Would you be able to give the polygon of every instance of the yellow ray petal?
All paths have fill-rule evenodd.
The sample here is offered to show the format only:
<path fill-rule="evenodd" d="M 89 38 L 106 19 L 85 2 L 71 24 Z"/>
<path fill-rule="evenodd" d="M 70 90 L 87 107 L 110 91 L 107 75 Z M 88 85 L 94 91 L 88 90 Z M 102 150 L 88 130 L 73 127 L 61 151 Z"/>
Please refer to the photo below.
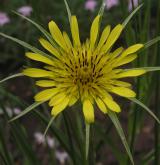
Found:
<path fill-rule="evenodd" d="M 52 54 L 56 56 L 58 58 L 61 56 L 59 52 L 46 40 L 42 38 L 40 38 L 39 41 L 42 46 Z"/>
<path fill-rule="evenodd" d="M 129 88 L 121 87 L 114 87 L 111 89 L 111 93 L 112 92 L 116 94 L 121 96 L 129 98 L 127 97 L 136 97 L 136 93 L 130 89 Z"/>
<path fill-rule="evenodd" d="M 69 106 L 71 106 L 75 104 L 77 102 L 78 98 L 79 97 L 72 96 L 69 102 Z"/>
<path fill-rule="evenodd" d="M 53 65 L 53 60 L 50 59 L 40 54 L 29 52 L 28 51 L 25 55 L 29 58 L 33 60 L 38 61 L 51 65 Z"/>
<path fill-rule="evenodd" d="M 102 51 L 107 52 L 109 50 L 119 37 L 123 29 L 123 26 L 120 24 L 116 26 L 111 32 L 105 44 L 102 48 Z"/>
<path fill-rule="evenodd" d="M 56 116 L 66 108 L 70 100 L 69 97 L 64 97 L 66 98 L 62 100 L 64 101 L 60 102 L 61 103 L 53 107 L 52 111 L 51 112 L 52 115 L 55 116 Z"/>
<path fill-rule="evenodd" d="M 62 34 L 56 23 L 54 21 L 50 21 L 49 24 L 49 29 L 52 36 L 55 41 L 65 50 L 67 50 L 67 47 L 66 47 L 64 39 Z"/>
<path fill-rule="evenodd" d="M 121 111 L 120 107 L 116 102 L 112 100 L 107 97 L 103 99 L 104 102 L 109 109 L 115 112 L 120 112 Z"/>
<path fill-rule="evenodd" d="M 113 52 L 110 54 L 110 59 L 114 59 L 115 58 L 121 54 L 123 50 L 123 47 L 119 47 L 121 48 L 118 48 Z"/>
<path fill-rule="evenodd" d="M 53 72 L 44 70 L 43 69 L 31 68 L 27 68 L 29 69 L 25 69 L 21 72 L 25 75 L 31 77 L 36 77 L 34 78 L 43 77 L 52 77 L 53 76 Z"/>
<path fill-rule="evenodd" d="M 130 70 L 122 72 L 116 75 L 116 78 L 120 78 L 129 77 L 134 77 L 139 76 L 145 73 L 146 73 L 146 71 L 141 69 L 133 69 L 135 70 Z"/>
<path fill-rule="evenodd" d="M 81 44 L 79 35 L 79 31 L 78 22 L 76 16 L 72 16 L 71 19 L 71 30 L 73 42 L 74 42 L 75 46 L 80 46 Z"/>
<path fill-rule="evenodd" d="M 98 94 L 96 95 L 101 95 L 103 97 L 107 97 L 111 99 L 112 101 L 112 96 L 104 89 L 99 87 L 99 86 L 93 84 L 93 87 L 96 89 L 94 91 Z"/>
<path fill-rule="evenodd" d="M 59 89 L 55 88 L 51 88 L 53 89 L 47 89 L 42 91 L 35 95 L 34 99 L 36 99 L 34 100 L 38 102 L 39 101 L 46 101 L 50 99 L 52 97 L 59 92 Z"/>
<path fill-rule="evenodd" d="M 112 83 L 111 84 L 118 86 L 125 87 L 131 87 L 132 85 L 130 83 L 122 81 L 114 80 L 110 82 Z"/>
<path fill-rule="evenodd" d="M 108 37 L 110 32 L 111 26 L 106 26 L 101 35 L 100 40 L 97 47 L 98 50 L 101 48 L 106 41 Z"/>
<path fill-rule="evenodd" d="M 92 104 L 90 100 L 84 100 L 83 105 L 83 115 L 84 113 L 85 121 L 88 123 L 93 123 L 94 121 L 94 109 Z"/>
<path fill-rule="evenodd" d="M 101 111 L 105 114 L 107 113 L 107 109 L 104 103 L 100 98 L 96 98 L 95 100 L 97 105 Z"/>
<path fill-rule="evenodd" d="M 143 44 L 137 44 L 133 45 L 128 48 L 123 52 L 122 56 L 124 56 L 135 53 L 136 52 L 144 46 Z"/>
<path fill-rule="evenodd" d="M 63 36 L 65 41 L 68 48 L 71 48 L 72 46 L 72 44 L 69 37 L 66 32 L 63 32 Z"/>
<path fill-rule="evenodd" d="M 55 82 L 51 80 L 38 80 L 40 81 L 36 81 L 36 85 L 42 87 L 51 87 L 55 86 Z"/>
<path fill-rule="evenodd" d="M 91 48 L 93 48 L 97 39 L 98 34 L 99 30 L 99 23 L 100 15 L 98 15 L 94 20 L 91 27 L 90 34 L 90 40 Z"/>
<path fill-rule="evenodd" d="M 113 63 L 113 66 L 116 67 L 126 64 L 131 62 L 137 58 L 137 54 L 132 54 L 130 55 L 129 55 L 125 57 L 122 56 L 117 59 L 118 61 L 115 60 L 115 63 Z"/>
<path fill-rule="evenodd" d="M 61 92 L 59 93 L 53 97 L 51 99 L 49 103 L 49 106 L 54 106 L 60 103 L 61 101 L 62 103 L 62 99 L 63 101 L 66 96 L 67 95 L 63 92 Z"/>

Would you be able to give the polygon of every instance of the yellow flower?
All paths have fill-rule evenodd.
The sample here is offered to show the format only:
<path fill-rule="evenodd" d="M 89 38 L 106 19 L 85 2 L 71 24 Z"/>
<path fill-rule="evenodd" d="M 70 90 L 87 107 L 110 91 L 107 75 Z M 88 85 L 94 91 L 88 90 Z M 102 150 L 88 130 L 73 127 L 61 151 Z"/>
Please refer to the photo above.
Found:
<path fill-rule="evenodd" d="M 27 57 L 33 60 L 41 62 L 45 64 L 44 69 L 32 68 L 23 69 L 23 74 L 30 77 L 41 78 L 41 80 L 36 81 L 36 85 L 45 88 L 44 90 L 38 93 L 35 97 L 35 102 L 49 101 L 49 106 L 53 107 L 51 113 L 53 116 L 57 116 L 61 112 L 68 106 L 74 105 L 78 100 L 82 102 L 83 106 L 83 112 L 86 122 L 90 123 L 94 122 L 94 104 L 96 103 L 97 107 L 105 114 L 109 110 L 116 112 L 120 112 L 121 111 L 120 107 L 113 99 L 111 95 L 113 93 L 128 98 L 132 98 L 136 96 L 135 92 L 131 88 L 131 84 L 123 81 L 120 79 L 127 77 L 135 77 L 143 74 L 147 71 L 140 69 L 126 70 L 119 67 L 130 62 L 137 58 L 137 51 L 143 47 L 143 44 L 135 44 L 126 49 L 120 47 L 113 51 L 112 50 L 113 45 L 119 37 L 123 29 L 123 25 L 119 24 L 111 30 L 110 26 L 106 26 L 101 35 L 99 31 L 100 14 L 93 21 L 90 32 L 90 38 L 83 43 L 80 40 L 78 23 L 76 16 L 71 16 L 71 26 L 72 42 L 66 32 L 62 33 L 54 21 L 49 22 L 49 28 L 51 35 L 56 43 L 56 46 L 42 38 L 39 40 L 41 45 L 51 54 L 45 57 L 44 54 L 39 54 L 30 52 L 26 53 Z"/>

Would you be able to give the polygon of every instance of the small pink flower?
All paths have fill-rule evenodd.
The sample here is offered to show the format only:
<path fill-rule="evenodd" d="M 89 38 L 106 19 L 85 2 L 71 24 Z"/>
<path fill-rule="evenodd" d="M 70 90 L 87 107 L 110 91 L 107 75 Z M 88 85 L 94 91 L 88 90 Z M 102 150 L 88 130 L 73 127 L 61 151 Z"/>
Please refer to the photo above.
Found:
<path fill-rule="evenodd" d="M 40 132 L 36 132 L 34 135 L 35 139 L 38 144 L 45 144 L 45 139 L 42 133 Z"/>
<path fill-rule="evenodd" d="M 130 11 L 132 11 L 133 7 L 132 5 L 132 1 L 130 0 L 129 0 L 128 9 Z M 134 6 L 135 7 L 139 6 L 138 5 L 138 0 L 133 0 Z"/>
<path fill-rule="evenodd" d="M 23 6 L 21 7 L 17 10 L 20 14 L 21 14 L 25 16 L 30 16 L 32 11 L 33 10 L 31 6 Z"/>
<path fill-rule="evenodd" d="M 12 110 L 15 112 L 13 113 L 17 115 L 21 113 L 21 109 L 16 107 Z"/>
<path fill-rule="evenodd" d="M 94 0 L 87 0 L 85 4 L 85 9 L 87 10 L 94 11 L 97 4 L 98 3 Z"/>
<path fill-rule="evenodd" d="M 118 3 L 118 0 L 106 0 L 106 8 L 109 9 L 113 7 L 118 5 L 119 1 Z"/>
<path fill-rule="evenodd" d="M 10 22 L 10 18 L 8 17 L 6 13 L 2 12 L 0 12 L 0 26 L 4 26 L 6 24 Z"/>
<path fill-rule="evenodd" d="M 68 154 L 67 153 L 63 151 L 64 152 L 57 151 L 56 150 L 55 155 L 57 159 L 58 161 L 59 159 L 59 162 L 63 165 L 65 164 L 65 162 L 68 158 Z"/>
<path fill-rule="evenodd" d="M 55 142 L 54 138 L 52 138 L 49 136 L 47 136 L 46 139 L 47 143 L 50 148 L 54 148 L 55 146 Z"/>

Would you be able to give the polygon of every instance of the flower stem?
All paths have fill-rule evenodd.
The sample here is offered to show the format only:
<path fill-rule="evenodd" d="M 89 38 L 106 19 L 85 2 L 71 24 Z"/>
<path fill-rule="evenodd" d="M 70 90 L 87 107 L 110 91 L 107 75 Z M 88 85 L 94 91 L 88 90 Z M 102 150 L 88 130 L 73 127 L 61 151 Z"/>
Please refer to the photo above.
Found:
<path fill-rule="evenodd" d="M 86 123 L 86 140 L 85 138 L 86 142 L 86 146 L 85 144 L 86 152 L 86 160 L 88 160 L 89 148 L 89 146 L 90 142 L 89 144 L 90 140 L 89 137 L 90 139 L 90 124 Z"/>

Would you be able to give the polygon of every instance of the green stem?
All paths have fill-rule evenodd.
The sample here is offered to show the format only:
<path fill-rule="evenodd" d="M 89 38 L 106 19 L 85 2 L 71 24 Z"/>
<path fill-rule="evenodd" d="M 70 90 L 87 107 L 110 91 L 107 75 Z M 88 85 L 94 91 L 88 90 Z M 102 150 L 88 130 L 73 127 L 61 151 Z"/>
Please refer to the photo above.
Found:
<path fill-rule="evenodd" d="M 89 148 L 89 146 L 90 142 L 89 144 L 90 140 L 89 137 L 90 139 L 90 124 L 86 123 L 86 140 L 85 138 L 86 142 L 85 144 L 87 145 L 85 145 L 86 149 L 86 160 L 88 160 Z"/>

